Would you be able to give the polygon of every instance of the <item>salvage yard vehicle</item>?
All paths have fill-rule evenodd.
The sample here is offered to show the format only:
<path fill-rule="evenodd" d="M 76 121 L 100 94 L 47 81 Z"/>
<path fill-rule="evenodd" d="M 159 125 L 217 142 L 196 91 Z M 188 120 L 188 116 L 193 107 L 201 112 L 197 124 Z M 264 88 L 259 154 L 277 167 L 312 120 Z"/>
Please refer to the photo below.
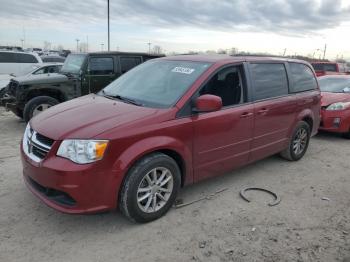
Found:
<path fill-rule="evenodd" d="M 160 57 L 159 55 L 152 55 L 141 53 L 107 52 L 99 52 L 95 53 L 87 53 L 71 54 L 67 57 L 63 66 L 60 72 L 55 74 L 36 76 L 35 81 L 26 78 L 11 80 L 6 97 L 0 100 L 0 104 L 24 119 L 27 122 L 34 116 L 40 113 L 50 107 L 62 102 L 91 93 L 96 93 L 127 71 L 139 64 L 150 59 Z"/>
<path fill-rule="evenodd" d="M 312 62 L 311 64 L 313 67 L 315 71 L 317 76 L 329 75 L 346 74 L 348 70 L 348 69 L 344 63 L 330 62 Z"/>
<path fill-rule="evenodd" d="M 31 66 L 33 67 L 28 68 L 29 72 L 30 73 L 23 72 L 24 75 L 21 77 L 24 78 L 25 77 L 30 78 L 37 75 L 44 74 L 57 73 L 60 71 L 63 64 L 61 63 L 46 63 L 44 64 L 36 64 Z M 14 75 L 0 75 L 0 99 L 3 98 L 7 90 L 6 88 L 9 84 L 12 78 L 16 78 L 15 77 Z M 20 112 L 16 111 L 15 114 L 22 118 L 23 117 L 23 113 L 21 110 Z"/>
<path fill-rule="evenodd" d="M 36 65 L 42 63 L 42 61 L 40 57 L 35 53 L 28 53 L 17 51 L 0 51 L 0 74 L 16 75 L 21 75 L 28 71 L 33 65 Z"/>
<path fill-rule="evenodd" d="M 97 94 L 91 94 L 53 107 L 33 118 L 27 125 L 21 146 L 24 180 L 30 190 L 50 207 L 66 213 L 93 213 L 119 208 L 126 217 L 138 222 L 146 222 L 154 220 L 165 214 L 175 201 L 179 188 L 232 170 L 272 155 L 280 153 L 286 160 L 297 161 L 303 157 L 308 148 L 310 137 L 316 134 L 319 126 L 321 96 L 315 74 L 310 64 L 302 61 L 263 57 L 197 56 L 189 55 L 162 58 L 151 60 L 133 69 L 116 80 Z"/>
<path fill-rule="evenodd" d="M 350 138 L 350 75 L 333 75 L 331 76 L 327 76 L 319 77 L 319 83 L 322 94 L 321 105 L 321 119 L 320 130 L 331 132 L 340 133 L 346 138 Z"/>

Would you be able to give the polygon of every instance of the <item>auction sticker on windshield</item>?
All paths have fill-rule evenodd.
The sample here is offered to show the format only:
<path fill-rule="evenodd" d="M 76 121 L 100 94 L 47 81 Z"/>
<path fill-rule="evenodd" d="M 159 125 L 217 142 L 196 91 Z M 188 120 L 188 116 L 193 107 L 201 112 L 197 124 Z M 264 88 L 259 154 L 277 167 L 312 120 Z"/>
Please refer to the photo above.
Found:
<path fill-rule="evenodd" d="M 172 69 L 172 72 L 187 74 L 192 74 L 195 70 L 196 69 L 181 67 L 174 67 L 176 68 Z"/>

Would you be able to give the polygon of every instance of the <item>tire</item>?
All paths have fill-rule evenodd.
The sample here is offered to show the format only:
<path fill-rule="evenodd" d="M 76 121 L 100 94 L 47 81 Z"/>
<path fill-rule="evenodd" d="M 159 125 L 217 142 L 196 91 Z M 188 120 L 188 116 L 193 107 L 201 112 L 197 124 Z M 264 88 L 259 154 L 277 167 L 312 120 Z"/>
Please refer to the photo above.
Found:
<path fill-rule="evenodd" d="M 129 219 L 135 222 L 143 223 L 155 220 L 163 216 L 170 209 L 174 202 L 181 184 L 181 172 L 176 162 L 170 157 L 161 153 L 153 153 L 136 162 L 132 168 L 129 171 L 122 186 L 119 197 L 119 207 L 122 213 Z M 148 182 L 158 180 L 159 182 L 163 175 L 164 175 L 162 182 L 168 181 L 163 187 L 161 191 L 157 190 L 157 186 Z M 156 179 L 153 179 L 154 170 L 156 170 Z M 156 205 L 154 205 L 154 197 L 156 200 Z M 164 190 L 170 191 L 171 187 L 171 192 L 165 192 Z M 149 175 L 148 180 L 146 177 Z M 161 194 L 162 198 L 158 195 Z"/>
<path fill-rule="evenodd" d="M 309 124 L 304 121 L 300 121 L 294 130 L 290 140 L 287 148 L 279 154 L 285 159 L 291 161 L 297 161 L 301 159 L 303 157 L 307 150 L 309 144 L 311 133 L 310 127 Z M 302 145 L 300 148 L 295 144 L 299 142 L 296 140 L 299 140 Z M 305 138 L 301 139 L 300 139 L 302 135 L 303 138 L 305 134 Z"/>
<path fill-rule="evenodd" d="M 32 99 L 27 102 L 24 108 L 23 115 L 25 122 L 29 122 L 31 118 L 41 112 L 37 112 L 39 111 L 43 111 L 50 107 L 55 105 L 59 103 L 59 101 L 51 97 L 47 96 L 39 96 Z"/>
<path fill-rule="evenodd" d="M 350 129 L 348 132 L 343 134 L 343 137 L 347 139 L 350 139 Z"/>
<path fill-rule="evenodd" d="M 22 110 L 18 108 L 15 109 L 11 111 L 18 117 L 22 119 L 23 119 L 23 110 Z"/>

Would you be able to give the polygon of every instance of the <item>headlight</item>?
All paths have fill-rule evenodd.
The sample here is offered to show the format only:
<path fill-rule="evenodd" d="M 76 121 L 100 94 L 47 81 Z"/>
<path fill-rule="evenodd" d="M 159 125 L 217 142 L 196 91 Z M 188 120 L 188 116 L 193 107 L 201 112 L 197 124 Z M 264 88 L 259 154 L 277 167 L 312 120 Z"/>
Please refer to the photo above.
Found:
<path fill-rule="evenodd" d="M 76 163 L 81 164 L 85 164 L 94 162 L 102 159 L 108 144 L 108 140 L 64 140 L 61 144 L 57 152 L 57 156 L 60 156 L 68 159 Z"/>
<path fill-rule="evenodd" d="M 336 102 L 338 103 L 334 103 L 330 105 L 325 109 L 327 110 L 342 110 L 346 109 L 350 107 L 350 102 Z"/>

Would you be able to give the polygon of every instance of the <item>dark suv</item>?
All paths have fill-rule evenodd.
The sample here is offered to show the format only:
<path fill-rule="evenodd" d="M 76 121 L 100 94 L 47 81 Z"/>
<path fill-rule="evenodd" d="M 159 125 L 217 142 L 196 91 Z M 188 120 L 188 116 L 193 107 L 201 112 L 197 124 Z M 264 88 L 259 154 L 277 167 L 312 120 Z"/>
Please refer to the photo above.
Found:
<path fill-rule="evenodd" d="M 121 75 L 141 63 L 153 58 L 159 57 L 159 55 L 151 55 L 143 53 L 104 52 L 103 52 L 89 53 L 70 54 L 67 58 L 60 72 L 53 74 L 38 75 L 29 79 L 25 77 L 19 77 L 11 80 L 7 88 L 5 96 L 0 100 L 0 104 L 13 112 L 27 122 L 34 116 L 48 108 L 59 103 L 81 96 L 91 93 L 96 93 L 106 86 Z"/>

